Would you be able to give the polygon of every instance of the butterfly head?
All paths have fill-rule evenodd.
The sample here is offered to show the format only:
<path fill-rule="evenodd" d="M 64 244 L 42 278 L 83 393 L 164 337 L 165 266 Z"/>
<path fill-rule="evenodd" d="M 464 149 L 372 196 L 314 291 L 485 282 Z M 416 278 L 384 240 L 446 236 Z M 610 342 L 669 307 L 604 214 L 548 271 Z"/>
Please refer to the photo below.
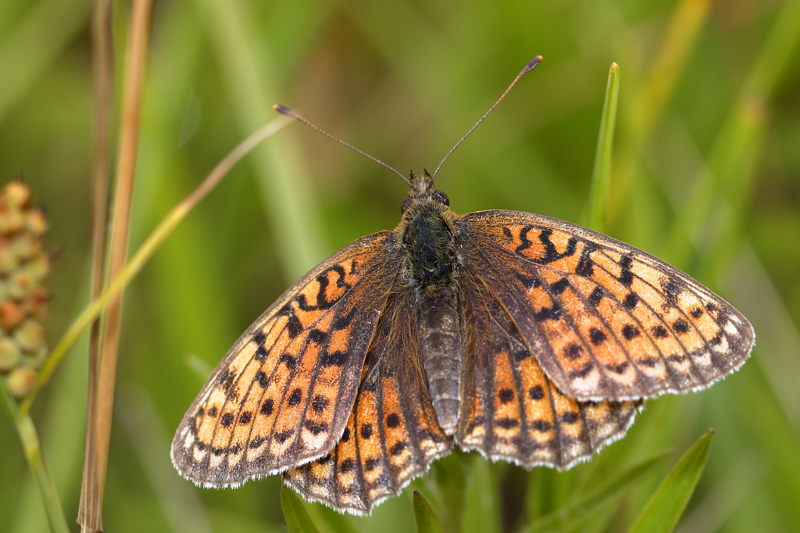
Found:
<path fill-rule="evenodd" d="M 418 206 L 425 205 L 443 211 L 449 210 L 449 198 L 445 193 L 433 187 L 433 178 L 427 170 L 424 170 L 422 175 L 418 176 L 412 171 L 410 175 L 411 188 L 404 200 L 401 207 L 401 211 L 405 214 L 414 206 Z"/>
<path fill-rule="evenodd" d="M 453 223 L 456 216 L 449 208 L 449 200 L 445 193 L 434 188 L 433 177 L 425 170 L 421 176 L 417 176 L 412 172 L 410 176 L 411 188 L 402 205 L 403 216 L 398 229 L 405 252 L 409 272 L 419 287 L 437 286 L 452 283 L 455 263 L 454 228 Z"/>

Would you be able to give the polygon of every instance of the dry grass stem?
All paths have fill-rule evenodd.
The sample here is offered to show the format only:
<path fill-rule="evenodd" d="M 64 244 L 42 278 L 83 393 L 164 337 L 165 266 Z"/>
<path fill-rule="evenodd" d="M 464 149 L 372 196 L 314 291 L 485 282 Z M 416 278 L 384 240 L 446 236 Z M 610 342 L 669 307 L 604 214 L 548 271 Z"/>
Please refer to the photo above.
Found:
<path fill-rule="evenodd" d="M 134 2 L 124 90 L 119 151 L 115 181 L 115 190 L 109 251 L 109 277 L 119 274 L 125 264 L 138 144 L 141 99 L 147 61 L 150 17 L 152 6 L 152 0 L 139 0 Z M 102 531 L 102 508 L 112 416 L 122 307 L 122 294 L 109 304 L 102 329 L 96 379 L 89 383 L 92 399 L 87 417 L 87 441 L 86 466 L 87 476 L 83 483 L 78 521 L 83 531 Z"/>

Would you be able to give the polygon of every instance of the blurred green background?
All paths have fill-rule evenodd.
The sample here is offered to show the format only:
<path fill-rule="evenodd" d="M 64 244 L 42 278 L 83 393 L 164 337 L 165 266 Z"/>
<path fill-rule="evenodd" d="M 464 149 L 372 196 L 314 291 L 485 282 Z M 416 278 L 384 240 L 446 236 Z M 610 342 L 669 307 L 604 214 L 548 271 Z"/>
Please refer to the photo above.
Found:
<path fill-rule="evenodd" d="M 520 209 L 586 224 L 593 159 L 609 63 L 619 62 L 622 75 L 610 200 L 605 231 L 683 268 L 736 305 L 754 323 L 758 342 L 752 358 L 739 372 L 703 393 L 652 400 L 625 438 L 566 474 L 486 463 L 475 454 L 456 454 L 415 484 L 438 510 L 439 487 L 453 481 L 466 487 L 465 531 L 501 531 L 556 509 L 621 470 L 664 451 L 669 455 L 622 499 L 594 511 L 586 522 L 563 522 L 560 529 L 624 530 L 681 451 L 711 426 L 716 432 L 708 466 L 679 526 L 681 531 L 786 531 L 800 529 L 800 282 L 800 63 L 800 1 L 596 1 L 426 2 L 283 0 L 270 2 L 199 0 L 155 3 L 132 222 L 131 249 L 139 245 L 170 207 L 183 198 L 233 145 L 273 116 L 272 103 L 291 105 L 325 128 L 402 170 L 431 168 L 534 54 L 546 58 L 448 163 L 437 180 L 458 213 L 491 208 Z M 290 125 L 251 154 L 180 226 L 127 290 L 105 509 L 107 531 L 282 531 L 278 477 L 248 483 L 239 490 L 200 490 L 178 476 L 169 462 L 169 444 L 178 422 L 210 371 L 245 327 L 303 272 L 354 238 L 396 225 L 405 189 L 399 178 L 298 125 Z M 51 345 L 88 301 L 92 112 L 90 2 L 3 0 L 0 11 L 0 181 L 22 176 L 50 217 L 49 247 L 57 256 L 49 283 L 53 294 L 48 327 Z M 77 510 L 85 423 L 86 342 L 77 346 L 34 407 L 46 460 L 70 522 Z M 0 516 L 7 531 L 44 531 L 47 524 L 8 414 L 0 414 Z M 413 525 L 410 489 L 364 518 L 340 517 L 316 504 L 305 506 L 323 531 L 408 531 Z M 130 12 L 129 2 L 116 2 L 114 17 L 117 87 L 119 93 Z"/>

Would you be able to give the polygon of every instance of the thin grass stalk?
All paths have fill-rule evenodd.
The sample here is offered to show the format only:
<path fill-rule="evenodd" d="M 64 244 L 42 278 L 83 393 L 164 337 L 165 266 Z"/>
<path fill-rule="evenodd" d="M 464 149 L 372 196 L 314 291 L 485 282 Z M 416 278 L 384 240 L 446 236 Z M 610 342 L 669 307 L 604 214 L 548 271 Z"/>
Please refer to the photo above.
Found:
<path fill-rule="evenodd" d="M 40 442 L 36 428 L 29 415 L 20 411 L 15 400 L 11 397 L 4 385 L 0 383 L 0 392 L 12 418 L 27 462 L 35 481 L 42 500 L 51 530 L 57 533 L 68 533 L 69 529 L 56 489 L 46 470 L 41 450 Z"/>
<path fill-rule="evenodd" d="M 109 282 L 101 294 L 93 301 L 75 318 L 41 367 L 36 388 L 21 404 L 20 410 L 27 413 L 37 394 L 48 381 L 84 331 L 102 312 L 106 307 L 134 278 L 164 241 L 193 208 L 212 191 L 227 174 L 233 166 L 265 139 L 287 125 L 292 119 L 282 116 L 268 123 L 252 134 L 233 149 L 207 176 L 195 190 L 186 197 L 169 212 L 131 257 L 124 267 L 117 275 L 110 277 Z"/>
<path fill-rule="evenodd" d="M 628 188 L 635 172 L 640 154 L 651 138 L 654 127 L 660 119 L 667 103 L 674 91 L 680 76 L 685 69 L 692 48 L 708 15 L 712 0 L 683 0 L 674 12 L 662 44 L 654 60 L 647 79 L 627 113 L 626 128 L 627 149 L 620 159 L 618 170 L 615 174 L 615 186 L 619 193 L 609 199 L 609 215 L 611 219 L 625 203 L 624 191 Z"/>
<path fill-rule="evenodd" d="M 3 28 L 3 33 L 0 37 L 0 72 L 4 72 L 2 88 L 0 92 L 0 122 L 4 122 L 6 118 L 29 92 L 50 65 L 56 60 L 83 29 L 91 4 L 87 2 L 65 2 L 61 0 L 44 0 L 39 2 L 19 3 L 26 6 L 25 14 L 9 26 Z M 4 0 L 3 5 L 15 3 Z"/>
<path fill-rule="evenodd" d="M 782 76 L 785 76 L 800 43 L 800 2 L 787 2 L 777 13 L 767 41 L 761 49 L 742 87 L 736 105 L 732 107 L 713 145 L 709 165 L 700 172 L 688 197 L 684 199 L 681 214 L 670 236 L 668 249 L 672 255 L 685 261 L 687 252 L 686 240 L 691 228 L 702 227 L 709 214 L 718 203 L 720 191 L 725 197 L 733 199 L 733 212 L 711 241 L 711 251 L 706 255 L 712 259 L 709 269 L 718 273 L 730 255 L 725 253 L 725 247 L 731 247 L 731 241 L 747 200 L 747 193 L 752 185 L 754 162 L 762 146 L 763 132 L 767 123 L 765 109 Z"/>
<path fill-rule="evenodd" d="M 313 205 L 313 193 L 301 177 L 303 173 L 297 169 L 290 144 L 271 144 L 254 156 L 253 163 L 259 189 L 259 197 L 270 220 L 276 247 L 276 256 L 286 274 L 290 277 L 300 276 L 324 254 L 318 235 L 324 234 Z M 248 4 L 237 2 L 220 2 L 216 0 L 201 0 L 196 3 L 206 16 L 213 46 L 219 58 L 236 122 L 243 131 L 250 131 L 256 127 L 261 117 L 272 111 L 264 96 L 276 92 L 273 84 L 276 74 L 273 53 L 255 38 L 258 29 L 253 23 Z"/>
<path fill-rule="evenodd" d="M 133 3 L 130 44 L 126 67 L 126 79 L 124 91 L 119 150 L 115 181 L 115 194 L 112 218 L 112 230 L 109 246 L 109 276 L 117 275 L 124 267 L 126 256 L 138 144 L 141 99 L 144 82 L 148 47 L 150 14 L 152 9 L 152 0 L 139 0 Z M 87 466 L 89 475 L 82 486 L 81 501 L 78 520 L 83 531 L 102 531 L 102 508 L 111 426 L 122 309 L 122 292 L 116 299 L 110 302 L 102 329 L 99 365 L 97 369 L 97 380 L 89 386 L 94 387 L 93 410 L 88 413 L 87 428 L 87 447 L 94 447 L 94 452 L 86 458 L 94 464 Z"/>
<path fill-rule="evenodd" d="M 590 203 L 589 226 L 597 231 L 604 232 L 606 220 L 614 136 L 618 104 L 620 66 L 616 63 L 611 63 L 608 76 L 594 163 L 592 181 L 592 189 Z"/>
<path fill-rule="evenodd" d="M 111 123 L 113 100 L 113 36 L 111 30 L 111 0 L 98 0 L 95 4 L 92 21 L 92 45 L 95 131 L 94 144 L 94 165 L 92 183 L 92 226 L 90 300 L 96 299 L 103 290 L 106 250 L 106 230 L 108 219 L 108 188 L 110 160 Z M 87 413 L 96 412 L 96 387 L 98 376 L 100 340 L 100 322 L 99 318 L 92 323 L 89 342 L 88 363 L 88 374 Z M 87 424 L 86 433 L 82 486 L 88 491 L 93 491 L 98 487 L 90 481 L 97 477 L 95 457 L 95 441 L 90 432 L 91 425 Z M 85 501 L 96 501 L 100 495 L 86 493 Z"/>

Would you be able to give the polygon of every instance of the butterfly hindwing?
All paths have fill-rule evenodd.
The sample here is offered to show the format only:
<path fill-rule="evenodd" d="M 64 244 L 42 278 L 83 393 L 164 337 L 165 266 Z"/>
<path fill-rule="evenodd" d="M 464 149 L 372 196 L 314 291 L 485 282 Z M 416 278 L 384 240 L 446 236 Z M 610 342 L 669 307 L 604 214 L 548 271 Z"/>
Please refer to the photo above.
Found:
<path fill-rule="evenodd" d="M 546 376 L 509 315 L 475 275 L 464 273 L 460 281 L 464 298 L 464 321 L 471 330 L 467 335 L 469 342 L 466 386 L 456 442 L 464 449 L 475 449 L 493 459 L 509 460 L 529 468 L 538 465 L 567 468 L 576 462 L 587 458 L 605 444 L 623 436 L 635 417 L 641 402 L 579 402 L 562 394 Z"/>
<path fill-rule="evenodd" d="M 203 486 L 236 486 L 251 478 L 278 472 L 318 457 L 329 451 L 340 438 L 353 406 L 365 355 L 387 297 L 399 259 L 395 254 L 384 254 L 384 245 L 393 237 L 389 231 L 365 237 L 348 246 L 312 270 L 293 286 L 251 325 L 223 359 L 184 417 L 172 445 L 172 461 L 183 476 Z"/>
<path fill-rule="evenodd" d="M 545 372 L 563 394 L 582 400 L 621 400 L 653 397 L 662 393 L 703 388 L 739 368 L 749 355 L 754 339 L 752 327 L 736 309 L 692 278 L 653 256 L 611 238 L 560 220 L 527 213 L 508 211 L 480 211 L 457 219 L 457 237 L 467 262 L 481 264 L 480 276 L 511 315 Z"/>
<path fill-rule="evenodd" d="M 411 480 L 425 472 L 432 461 L 452 450 L 452 441 L 439 428 L 421 371 L 414 324 L 414 313 L 408 311 L 414 300 L 409 291 L 399 291 L 390 296 L 368 353 L 355 405 L 342 438 L 333 450 L 322 458 L 284 473 L 284 481 L 308 500 L 320 501 L 336 509 L 363 515 L 384 499 L 397 495 Z"/>

